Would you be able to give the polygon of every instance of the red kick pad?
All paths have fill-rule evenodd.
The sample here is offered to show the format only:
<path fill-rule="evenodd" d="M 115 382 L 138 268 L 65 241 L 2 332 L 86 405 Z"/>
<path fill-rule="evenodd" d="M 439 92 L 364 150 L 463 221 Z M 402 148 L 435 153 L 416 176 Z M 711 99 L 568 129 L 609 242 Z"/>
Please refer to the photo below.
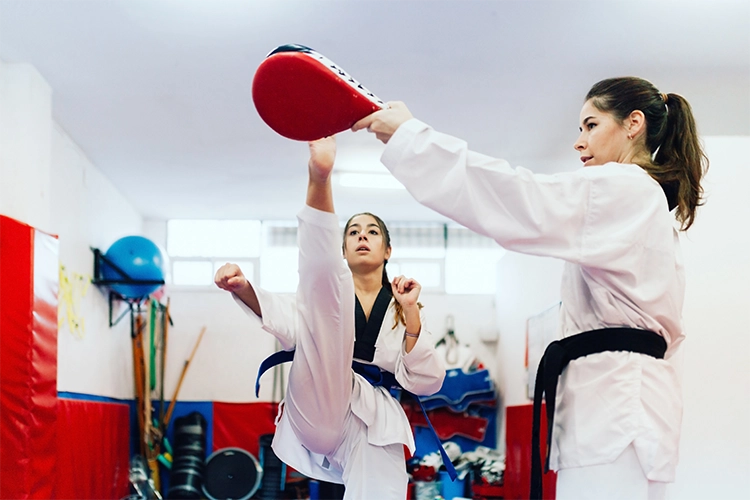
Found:
<path fill-rule="evenodd" d="M 451 439 L 455 436 L 459 436 L 480 442 L 484 440 L 487 429 L 489 423 L 488 419 L 470 415 L 464 412 L 454 412 L 446 408 L 440 408 L 426 412 L 431 422 L 439 439 L 443 441 Z M 415 404 L 401 403 L 412 426 L 428 427 L 428 424 L 420 408 Z"/>
<path fill-rule="evenodd" d="M 58 242 L 56 238 L 19 221 L 0 215 L 0 498 L 46 499 L 54 498 L 55 475 L 57 406 L 57 299 L 59 270 L 58 265 Z"/>
<path fill-rule="evenodd" d="M 271 52 L 256 70 L 252 85 L 253 101 L 260 116 L 274 131 L 292 140 L 309 141 L 333 135 L 348 129 L 357 121 L 387 106 L 383 102 L 333 62 L 310 48 L 299 45 L 283 45 Z"/>

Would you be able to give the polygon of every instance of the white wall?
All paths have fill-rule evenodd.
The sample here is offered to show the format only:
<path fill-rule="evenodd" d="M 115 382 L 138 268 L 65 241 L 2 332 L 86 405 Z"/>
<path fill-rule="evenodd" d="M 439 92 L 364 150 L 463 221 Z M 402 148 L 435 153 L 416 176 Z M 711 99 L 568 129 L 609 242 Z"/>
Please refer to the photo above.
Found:
<path fill-rule="evenodd" d="M 560 302 L 560 285 L 562 274 L 563 262 L 555 259 L 530 256 L 509 251 L 500 261 L 497 268 L 497 326 L 499 333 L 498 355 L 495 360 L 498 383 L 502 394 L 500 415 L 504 415 L 505 407 L 528 403 L 527 392 L 527 372 L 525 367 L 526 339 L 526 322 L 529 317 L 537 314 Z M 499 441 L 499 448 L 504 450 L 505 430 L 505 420 L 500 418 Z"/>
<path fill-rule="evenodd" d="M 8 64 L 0 61 L 0 213 L 26 223 L 46 232 L 54 232 L 50 226 L 50 204 L 51 132 L 52 128 L 51 111 L 51 89 L 45 80 L 30 64 Z"/>
<path fill-rule="evenodd" d="M 705 181 L 708 203 L 699 210 L 696 223 L 681 239 L 685 262 L 687 286 L 684 314 L 686 341 L 671 360 L 683 376 L 684 412 L 681 443 L 681 456 L 676 483 L 668 488 L 669 497 L 677 499 L 740 498 L 750 466 L 750 434 L 746 429 L 750 407 L 750 233 L 743 227 L 750 218 L 750 210 L 746 201 L 750 175 L 746 160 L 750 145 L 750 137 L 705 137 L 711 167 Z M 500 337 L 496 362 L 505 405 L 527 404 L 524 360 L 526 319 L 553 305 L 558 300 L 562 262 L 510 253 L 498 265 L 497 317 Z"/>
<path fill-rule="evenodd" d="M 60 239 L 60 262 L 72 284 L 70 296 L 66 296 L 62 286 L 59 301 L 61 323 L 58 333 L 58 390 L 122 398 L 133 398 L 132 354 L 129 316 L 124 317 L 115 327 L 109 328 L 109 308 L 107 291 L 90 284 L 86 292 L 75 279 L 77 274 L 89 283 L 93 273 L 93 254 L 90 247 L 98 248 L 103 252 L 120 237 L 141 234 L 143 220 L 127 201 L 88 159 L 80 149 L 60 127 L 54 126 L 52 138 L 52 203 L 51 226 Z M 73 328 L 68 320 L 69 306 L 73 307 L 73 315 L 83 321 L 84 330 Z M 112 314 L 118 315 L 119 309 Z"/>
<path fill-rule="evenodd" d="M 750 433 L 747 428 L 750 411 L 750 233 L 746 227 L 750 212 L 747 202 L 747 188 L 750 184 L 750 169 L 747 164 L 750 137 L 707 138 L 706 144 L 711 166 L 706 180 L 707 204 L 700 209 L 696 223 L 682 239 L 686 270 L 686 296 L 684 314 L 686 337 L 683 348 L 683 381 L 684 407 L 680 464 L 677 470 L 677 480 L 671 491 L 671 499 L 742 498 L 747 494 L 746 479 L 750 470 Z"/>

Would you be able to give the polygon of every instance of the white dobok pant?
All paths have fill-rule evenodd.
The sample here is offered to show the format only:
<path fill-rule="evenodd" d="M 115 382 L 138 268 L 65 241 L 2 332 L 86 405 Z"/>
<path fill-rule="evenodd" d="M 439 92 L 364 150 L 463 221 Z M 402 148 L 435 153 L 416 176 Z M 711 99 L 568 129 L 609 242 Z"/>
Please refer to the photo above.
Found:
<path fill-rule="evenodd" d="M 614 462 L 608 464 L 562 469 L 557 472 L 556 495 L 556 500 L 664 500 L 668 483 L 651 481 L 646 478 L 633 446 L 631 443 Z"/>

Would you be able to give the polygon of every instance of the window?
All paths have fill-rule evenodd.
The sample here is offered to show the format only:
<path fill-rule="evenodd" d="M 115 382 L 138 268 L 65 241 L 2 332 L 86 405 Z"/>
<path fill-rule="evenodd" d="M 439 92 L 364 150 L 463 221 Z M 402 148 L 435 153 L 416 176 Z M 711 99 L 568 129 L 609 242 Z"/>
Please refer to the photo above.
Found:
<path fill-rule="evenodd" d="M 298 257 L 297 234 L 297 222 L 277 221 L 273 222 L 262 222 L 262 245 L 260 263 L 260 286 L 266 290 L 279 293 L 292 293 L 296 291 L 298 280 Z"/>
<path fill-rule="evenodd" d="M 390 260 L 387 266 L 388 277 L 392 280 L 396 276 L 403 275 L 407 277 L 416 279 L 422 287 L 422 291 L 442 292 L 444 288 L 443 278 L 444 272 L 442 259 L 425 260 L 411 259 L 401 259 L 396 261 Z"/>
<path fill-rule="evenodd" d="M 210 260 L 201 261 L 178 260 L 173 262 L 172 267 L 173 284 L 181 286 L 200 286 L 211 283 L 214 274 L 212 274 L 213 266 Z"/>
<path fill-rule="evenodd" d="M 422 287 L 422 291 L 441 293 L 444 289 L 444 257 L 445 253 L 444 232 L 444 225 L 440 223 L 410 222 L 389 223 L 389 231 L 393 250 L 387 268 L 389 279 L 401 275 L 416 279 Z"/>
<path fill-rule="evenodd" d="M 506 251 L 491 239 L 480 235 L 460 226 L 449 226 L 447 230 L 447 246 L 445 260 L 445 292 L 449 294 L 494 294 L 496 290 L 496 271 L 497 263 Z"/>
<path fill-rule="evenodd" d="M 391 244 L 393 248 L 392 257 L 396 259 L 408 258 L 413 259 L 442 259 L 445 255 L 445 225 L 440 223 L 408 223 L 400 222 L 389 225 Z"/>
<path fill-rule="evenodd" d="M 292 293 L 296 291 L 298 279 L 297 221 L 270 221 L 170 220 L 167 224 L 167 252 L 170 257 L 171 282 L 174 286 L 200 288 L 213 287 L 213 277 L 220 266 L 227 262 L 237 263 L 248 279 L 269 291 L 280 293 Z M 421 284 L 423 292 L 458 294 L 495 294 L 496 264 L 506 251 L 490 239 L 479 235 L 461 226 L 426 222 L 398 222 L 388 224 L 393 250 L 386 270 L 390 278 L 400 275 L 414 278 Z"/>
<path fill-rule="evenodd" d="M 259 221 L 245 220 L 169 220 L 167 224 L 167 252 L 170 257 L 171 275 L 171 284 L 180 287 L 205 287 L 212 286 L 215 273 L 225 262 L 233 262 L 239 265 L 243 272 L 250 280 L 255 281 L 260 253 L 260 233 L 261 225 Z"/>
<path fill-rule="evenodd" d="M 167 251 L 171 257 L 221 257 L 225 256 L 246 257 L 258 257 L 260 249 L 260 222 L 249 220 L 170 220 L 167 224 Z"/>

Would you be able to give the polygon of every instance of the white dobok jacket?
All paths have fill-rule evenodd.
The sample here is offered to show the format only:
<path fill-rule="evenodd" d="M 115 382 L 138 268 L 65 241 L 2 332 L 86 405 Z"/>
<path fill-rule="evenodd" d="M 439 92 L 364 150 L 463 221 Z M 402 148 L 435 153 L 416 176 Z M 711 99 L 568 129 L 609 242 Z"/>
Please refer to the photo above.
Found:
<path fill-rule="evenodd" d="M 404 349 L 405 326 L 400 321 L 394 329 L 395 302 L 392 297 L 376 340 L 373 361 L 369 363 L 394 374 L 397 380 L 404 389 L 418 395 L 428 395 L 439 391 L 445 376 L 445 368 L 434 347 L 435 341 L 426 327 L 426 321 L 421 311 L 422 330 L 413 348 L 407 355 Z M 399 402 L 384 387 L 374 387 L 362 376 L 352 371 L 351 411 L 367 425 L 367 438 L 370 445 L 381 446 L 398 443 L 406 445 L 413 455 L 415 449 L 415 443 L 409 422 Z M 262 328 L 276 337 L 285 351 L 295 348 L 297 332 L 307 327 L 298 310 L 300 306 L 298 296 L 273 294 L 255 286 L 262 313 Z M 300 472 L 310 477 L 333 482 L 342 483 L 340 472 L 321 466 L 325 461 L 323 456 L 308 451 L 302 447 L 282 413 L 277 422 L 274 449 L 279 458 Z M 300 224 L 305 223 L 305 217 L 312 218 L 316 216 L 314 209 L 305 207 L 300 214 Z M 235 300 L 249 316 L 258 320 L 258 316 L 235 295 Z M 354 324 L 354 310 L 351 310 L 351 323 Z M 319 366 L 320 371 L 326 370 L 326 366 Z"/>
<path fill-rule="evenodd" d="M 565 263 L 561 292 L 561 328 L 563 337 L 595 329 L 622 326 L 650 330 L 666 338 L 668 358 L 683 339 L 682 318 L 685 279 L 678 237 L 662 187 L 637 165 L 612 163 L 554 175 L 539 175 L 522 168 L 511 168 L 507 162 L 470 151 L 465 141 L 438 132 L 415 118 L 401 125 L 388 143 L 381 160 L 419 202 L 476 232 L 491 238 L 510 251 L 562 259 Z M 645 355 L 626 352 L 604 352 L 573 360 L 562 374 L 558 388 L 550 463 L 554 470 L 613 462 L 629 444 L 633 443 L 643 470 L 650 481 L 674 481 L 682 412 L 681 383 L 669 362 Z"/>

